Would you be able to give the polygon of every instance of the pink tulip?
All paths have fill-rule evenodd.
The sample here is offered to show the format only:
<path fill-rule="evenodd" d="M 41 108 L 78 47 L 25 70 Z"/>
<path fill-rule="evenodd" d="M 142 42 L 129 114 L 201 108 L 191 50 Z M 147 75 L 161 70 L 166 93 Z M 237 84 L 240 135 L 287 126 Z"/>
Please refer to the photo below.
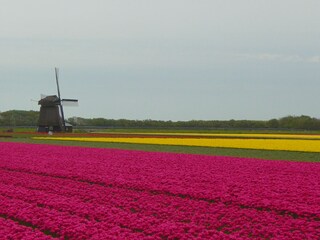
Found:
<path fill-rule="evenodd" d="M 135 151 L 14 143 L 0 143 L 0 225 L 4 226 L 0 231 L 0 235 L 8 239 L 49 239 L 53 238 L 86 239 L 263 239 L 320 239 L 320 164 L 288 161 L 271 161 L 256 159 L 214 156 Z"/>

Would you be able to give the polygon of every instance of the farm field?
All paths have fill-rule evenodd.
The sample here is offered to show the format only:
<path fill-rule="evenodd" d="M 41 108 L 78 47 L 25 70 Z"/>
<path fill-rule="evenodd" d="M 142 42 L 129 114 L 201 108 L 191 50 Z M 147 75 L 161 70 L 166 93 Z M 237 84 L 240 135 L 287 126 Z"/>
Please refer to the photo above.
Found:
<path fill-rule="evenodd" d="M 252 149 L 275 150 L 293 151 L 308 152 L 320 152 L 320 139 L 306 139 L 275 139 L 250 138 L 252 137 L 244 138 L 220 138 L 222 137 L 212 139 L 199 137 L 200 138 L 178 137 L 174 136 L 168 137 L 147 137 L 142 137 L 86 137 L 34 137 L 34 139 L 53 140 L 78 141 L 103 142 L 134 143 L 132 144 L 151 144 L 164 145 L 187 146 L 210 147 L 236 148 L 245 149 Z"/>
<path fill-rule="evenodd" d="M 228 156 L 251 157 L 261 158 L 265 159 L 307 161 L 320 161 L 320 135 L 314 134 L 263 133 L 205 133 L 154 132 L 152 133 L 145 132 L 131 133 L 119 132 L 117 133 L 104 133 L 78 134 L 59 136 L 40 136 L 32 137 L 33 140 L 44 141 L 47 143 L 54 140 L 56 143 L 67 142 L 66 144 L 77 145 L 91 145 L 91 146 L 132 149 L 155 151 L 176 152 Z"/>
<path fill-rule="evenodd" d="M 296 161 L 320 161 L 319 146 L 320 148 L 320 134 L 315 132 L 307 133 L 285 133 L 271 132 L 266 133 L 260 132 L 243 132 L 237 133 L 228 131 L 218 132 L 213 131 L 201 132 L 186 132 L 166 130 L 147 132 L 144 130 L 110 130 L 109 132 L 91 133 L 54 134 L 53 136 L 31 132 L 2 133 L 0 136 L 0 141 L 13 142 L 38 143 L 60 145 L 83 146 L 88 147 L 109 148 L 164 152 L 172 152 L 198 154 L 242 157 Z M 219 141 L 220 143 L 228 144 L 227 146 L 219 145 Z M 292 151 L 285 151 L 288 146 Z M 206 140 L 207 146 L 202 145 Z M 239 146 L 234 146 L 237 141 Z M 255 144 L 249 144 L 250 141 Z"/>
<path fill-rule="evenodd" d="M 2 230 L 1 234 L 29 236 L 30 231 L 39 238 L 92 239 L 124 238 L 133 239 L 189 239 L 193 238 L 232 239 L 316 239 L 320 233 L 320 164 L 311 163 L 276 161 L 268 161 L 256 159 L 180 154 L 76 147 L 1 142 L 1 202 L 0 207 L 1 219 L 7 227 Z"/>
<path fill-rule="evenodd" d="M 0 222 L 3 227 L 0 231 L 0 235 L 10 239 L 192 239 L 320 239 L 320 174 L 319 153 L 317 149 L 310 151 L 311 142 L 317 147 L 320 142 L 319 134 L 278 134 L 174 133 L 123 133 L 55 134 L 51 136 L 41 134 L 25 133 L 13 134 L 0 137 Z M 219 141 L 224 140 L 234 144 L 240 141 L 274 141 L 282 143 L 284 147 L 289 142 L 304 143 L 305 149 L 290 149 L 274 150 L 208 146 L 185 146 L 178 141 Z M 165 145 L 163 141 L 176 141 L 175 145 Z M 106 142 L 105 139 L 113 139 L 114 142 Z M 150 139 L 155 142 L 146 144 Z"/>

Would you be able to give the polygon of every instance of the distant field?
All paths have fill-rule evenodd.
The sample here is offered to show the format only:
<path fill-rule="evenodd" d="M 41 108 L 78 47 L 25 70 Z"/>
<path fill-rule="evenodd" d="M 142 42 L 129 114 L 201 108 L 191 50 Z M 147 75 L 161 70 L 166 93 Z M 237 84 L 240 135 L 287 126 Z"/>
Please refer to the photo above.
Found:
<path fill-rule="evenodd" d="M 285 138 L 290 139 L 319 139 L 320 135 L 313 133 L 309 134 L 303 133 L 294 133 L 277 134 L 274 132 L 267 133 L 255 132 L 250 132 L 240 133 L 227 131 L 218 133 L 210 131 L 206 131 L 202 133 L 193 131 L 185 132 L 168 130 L 166 131 L 160 131 L 152 130 L 152 132 L 142 131 L 127 131 L 119 129 L 117 131 L 113 130 L 96 133 L 83 133 L 61 134 L 54 134 L 53 137 L 61 137 L 65 140 L 58 139 L 50 140 L 46 138 L 44 139 L 33 139 L 33 137 L 48 137 L 48 134 L 40 134 L 33 132 L 24 132 L 4 133 L 0 134 L 0 141 L 11 142 L 18 142 L 33 143 L 48 144 L 65 145 L 91 147 L 104 148 L 133 149 L 147 151 L 172 152 L 198 154 L 210 155 L 231 156 L 257 158 L 276 160 L 307 161 L 320 162 L 320 153 L 316 152 L 289 151 L 275 150 L 251 149 L 245 149 L 229 147 L 215 147 L 193 146 L 185 146 L 141 143 L 111 142 L 99 142 L 95 141 L 91 142 L 85 141 L 73 141 L 73 139 L 66 139 L 69 138 L 79 137 L 88 138 L 101 138 L 106 137 L 116 139 L 120 137 L 136 137 L 138 136 L 146 138 L 152 137 L 167 138 L 173 137 L 178 135 L 182 138 L 216 138 L 220 140 L 224 138 L 231 140 L 233 139 L 238 140 L 243 138 L 254 139 L 272 138 L 273 139 L 281 139 Z M 320 141 L 314 140 L 313 142 L 319 145 Z"/>
<path fill-rule="evenodd" d="M 320 164 L 320 139 L 319 135 L 302 133 L 296 134 L 213 132 L 200 133 L 192 132 L 171 132 L 124 132 L 39 134 L 34 132 L 1 132 L 0 137 L 0 229 L 0 236 L 7 239 L 188 239 L 318 239 L 320 215 Z M 269 149 L 248 149 L 252 147 Z"/>

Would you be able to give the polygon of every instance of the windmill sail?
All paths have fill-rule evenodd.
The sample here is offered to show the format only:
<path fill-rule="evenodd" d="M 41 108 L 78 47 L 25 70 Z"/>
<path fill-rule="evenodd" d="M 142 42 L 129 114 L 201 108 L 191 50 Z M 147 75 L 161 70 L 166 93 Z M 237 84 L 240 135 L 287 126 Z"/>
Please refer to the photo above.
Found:
<path fill-rule="evenodd" d="M 59 69 L 57 68 L 55 68 L 55 72 L 56 82 L 58 95 L 59 99 L 61 99 L 60 94 L 59 81 L 58 83 L 59 73 Z"/>
<path fill-rule="evenodd" d="M 60 91 L 58 77 L 59 79 L 59 69 L 57 68 L 55 68 L 56 83 L 57 85 L 58 97 L 60 101 L 59 108 L 60 106 L 60 110 L 62 121 L 63 126 L 62 126 L 63 128 L 63 132 L 65 129 L 65 125 L 66 127 L 65 121 L 63 109 L 63 107 L 61 103 L 61 100 Z"/>
<path fill-rule="evenodd" d="M 76 99 L 62 99 L 61 102 L 62 105 L 65 106 L 77 107 L 78 105 L 78 100 Z"/>
<path fill-rule="evenodd" d="M 40 94 L 40 99 L 43 99 L 47 97 L 48 96 L 44 94 Z"/>

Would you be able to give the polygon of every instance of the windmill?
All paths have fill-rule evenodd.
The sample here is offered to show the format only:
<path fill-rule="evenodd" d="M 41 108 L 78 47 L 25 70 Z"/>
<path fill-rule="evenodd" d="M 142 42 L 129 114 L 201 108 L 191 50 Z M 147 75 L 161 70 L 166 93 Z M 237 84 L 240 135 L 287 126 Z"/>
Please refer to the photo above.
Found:
<path fill-rule="evenodd" d="M 41 107 L 40 108 L 40 112 L 38 124 L 38 132 L 72 132 L 72 126 L 66 122 L 64 116 L 63 105 L 72 106 L 78 106 L 78 99 L 61 99 L 60 93 L 59 80 L 59 69 L 55 67 L 55 75 L 58 95 L 42 96 L 38 103 Z"/>

